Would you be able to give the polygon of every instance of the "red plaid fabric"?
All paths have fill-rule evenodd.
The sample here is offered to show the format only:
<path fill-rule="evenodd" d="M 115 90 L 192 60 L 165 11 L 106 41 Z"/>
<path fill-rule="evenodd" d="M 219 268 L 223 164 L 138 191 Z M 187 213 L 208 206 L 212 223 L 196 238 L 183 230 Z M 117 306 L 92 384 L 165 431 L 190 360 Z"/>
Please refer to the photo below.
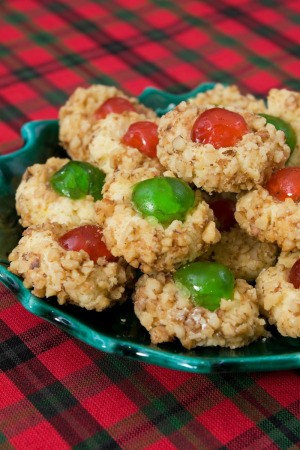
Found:
<path fill-rule="evenodd" d="M 186 91 L 205 81 L 218 81 L 237 84 L 243 92 L 265 95 L 271 87 L 283 87 L 299 90 L 300 66 L 300 4 L 297 0 L 279 1 L 222 0 L 217 2 L 188 0 L 183 1 L 126 0 L 104 1 L 80 0 L 73 1 L 13 0 L 0 3 L 0 26 L 2 39 L 0 45 L 0 96 L 1 108 L 0 137 L 2 154 L 21 147 L 20 128 L 25 122 L 35 119 L 56 118 L 59 108 L 78 85 L 87 86 L 93 83 L 113 84 L 136 96 L 148 85 L 178 93 Z M 300 446 L 300 385 L 298 370 L 269 373 L 200 375 L 174 371 L 103 353 L 84 344 L 26 311 L 0 283 L 0 407 L 0 449 L 126 449 L 130 450 L 217 449 L 294 449 Z"/>

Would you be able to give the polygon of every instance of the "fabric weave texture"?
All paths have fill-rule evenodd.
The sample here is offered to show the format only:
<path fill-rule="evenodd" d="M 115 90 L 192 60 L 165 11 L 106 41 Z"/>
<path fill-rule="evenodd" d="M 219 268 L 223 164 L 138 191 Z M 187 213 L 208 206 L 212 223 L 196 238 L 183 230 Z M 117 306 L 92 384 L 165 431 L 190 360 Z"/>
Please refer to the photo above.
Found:
<path fill-rule="evenodd" d="M 99 83 L 115 85 L 132 95 L 139 95 L 146 86 L 153 86 L 175 93 L 186 92 L 206 80 L 238 85 L 242 92 L 263 96 L 273 87 L 300 90 L 300 3 L 294 0 L 280 1 L 221 0 L 217 2 L 189 0 L 184 1 L 136 0 L 93 1 L 89 0 L 63 1 L 13 0 L 0 3 L 0 26 L 2 39 L 0 45 L 0 151 L 5 154 L 21 147 L 20 127 L 26 122 L 37 119 L 56 119 L 59 109 L 76 87 Z M 199 375 L 166 369 L 97 351 L 26 311 L 0 283 L 0 449 L 124 449 L 128 450 L 219 449 L 237 450 L 242 449 L 295 449 L 300 447 L 300 387 L 299 370 L 268 373 Z"/>

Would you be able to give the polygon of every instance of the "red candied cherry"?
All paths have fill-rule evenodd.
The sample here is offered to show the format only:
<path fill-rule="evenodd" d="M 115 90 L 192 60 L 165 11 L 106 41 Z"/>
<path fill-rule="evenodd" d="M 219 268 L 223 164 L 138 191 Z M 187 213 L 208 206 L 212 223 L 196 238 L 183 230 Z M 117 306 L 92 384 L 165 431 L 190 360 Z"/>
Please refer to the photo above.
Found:
<path fill-rule="evenodd" d="M 135 111 L 135 109 L 132 103 L 128 100 L 125 98 L 116 96 L 111 98 L 110 98 L 103 103 L 95 112 L 95 115 L 97 119 L 101 119 L 105 118 L 108 114 L 113 113 L 121 114 L 122 113 L 126 111 Z"/>
<path fill-rule="evenodd" d="M 234 216 L 236 204 L 234 200 L 227 198 L 221 198 L 213 200 L 208 204 L 213 211 L 216 218 L 217 224 L 217 228 L 221 231 L 227 231 L 235 225 L 236 221 Z"/>
<path fill-rule="evenodd" d="M 157 131 L 158 127 L 155 123 L 148 121 L 139 121 L 131 124 L 122 139 L 122 143 L 129 146 L 136 148 L 141 152 L 152 158 L 156 157 L 156 150 L 158 142 L 158 133 Z"/>
<path fill-rule="evenodd" d="M 299 288 L 300 288 L 300 259 L 298 259 L 293 265 L 291 269 L 290 270 L 288 281 L 293 284 L 296 289 Z"/>
<path fill-rule="evenodd" d="M 102 240 L 102 230 L 100 227 L 93 225 L 83 225 L 85 226 L 80 226 L 71 230 L 59 238 L 58 242 L 65 250 L 78 251 L 83 250 L 87 252 L 90 258 L 96 263 L 99 257 L 105 257 L 107 261 L 111 262 L 117 260 L 111 254 Z"/>
<path fill-rule="evenodd" d="M 267 183 L 266 188 L 270 194 L 278 200 L 283 201 L 287 198 L 290 198 L 297 202 L 300 200 L 300 167 L 286 167 L 273 173 Z"/>
<path fill-rule="evenodd" d="M 193 142 L 213 145 L 217 149 L 223 147 L 228 147 L 233 146 L 246 134 L 250 132 L 244 119 L 240 114 L 221 108 L 216 107 L 207 110 L 200 114 L 194 123 L 191 134 L 191 138 Z"/>

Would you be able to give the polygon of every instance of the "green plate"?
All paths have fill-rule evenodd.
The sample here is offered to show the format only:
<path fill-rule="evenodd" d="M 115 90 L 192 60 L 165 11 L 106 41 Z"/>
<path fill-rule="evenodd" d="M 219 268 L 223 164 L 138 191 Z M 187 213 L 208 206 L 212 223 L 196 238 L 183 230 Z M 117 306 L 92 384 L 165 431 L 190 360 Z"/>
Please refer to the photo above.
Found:
<path fill-rule="evenodd" d="M 19 225 L 14 205 L 14 196 L 15 190 L 26 167 L 38 162 L 44 162 L 51 156 L 66 156 L 58 144 L 58 122 L 54 120 L 30 122 L 24 125 L 21 131 L 25 146 L 15 152 L 0 157 L 0 263 L 0 281 L 15 294 L 24 307 L 34 314 L 52 323 L 67 333 L 100 350 L 168 368 L 199 373 L 268 371 L 300 368 L 300 339 L 283 338 L 272 328 L 272 337 L 260 340 L 242 349 L 233 350 L 216 347 L 199 348 L 189 351 L 184 349 L 176 342 L 155 346 L 150 343 L 148 334 L 135 317 L 131 301 L 100 313 L 89 311 L 70 305 L 59 306 L 55 298 L 45 299 L 37 298 L 23 286 L 22 280 L 8 271 L 6 267 L 8 254 L 18 242 L 22 231 Z M 181 101 L 212 88 L 214 83 L 204 83 L 192 91 L 182 95 L 175 95 L 152 88 L 147 88 L 139 97 L 141 102 L 157 111 L 160 116 L 168 111 Z"/>

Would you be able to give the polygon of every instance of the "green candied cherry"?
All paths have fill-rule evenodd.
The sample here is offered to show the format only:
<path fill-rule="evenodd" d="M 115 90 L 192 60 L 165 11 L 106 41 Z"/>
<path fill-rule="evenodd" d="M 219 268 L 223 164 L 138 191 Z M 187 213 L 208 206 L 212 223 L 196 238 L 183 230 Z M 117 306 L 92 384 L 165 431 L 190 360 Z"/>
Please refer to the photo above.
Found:
<path fill-rule="evenodd" d="M 188 211 L 194 206 L 195 198 L 195 193 L 188 184 L 181 180 L 169 177 L 157 177 L 139 182 L 134 185 L 132 193 L 132 201 L 136 210 L 144 216 L 149 217 L 154 217 L 161 223 L 165 224 L 170 223 L 174 220 L 184 220 Z"/>
<path fill-rule="evenodd" d="M 268 123 L 272 124 L 277 130 L 281 130 L 285 133 L 286 143 L 290 148 L 290 149 L 292 153 L 296 145 L 297 140 L 295 132 L 291 125 L 286 122 L 283 119 L 267 114 L 260 113 L 259 115 L 265 118 L 267 122 Z"/>
<path fill-rule="evenodd" d="M 89 163 L 77 161 L 70 161 L 58 171 L 52 175 L 50 182 L 52 187 L 58 194 L 74 199 L 79 199 L 84 197 L 87 195 L 92 195 L 96 201 L 102 199 L 101 193 L 105 178 L 105 174 L 100 170 Z"/>
<path fill-rule="evenodd" d="M 222 298 L 227 299 L 232 299 L 234 288 L 234 277 L 231 271 L 225 266 L 221 264 L 213 262 L 195 262 L 186 265 L 176 271 L 173 276 L 176 283 L 178 283 L 188 290 L 195 304 L 211 311 L 218 309 Z"/>

